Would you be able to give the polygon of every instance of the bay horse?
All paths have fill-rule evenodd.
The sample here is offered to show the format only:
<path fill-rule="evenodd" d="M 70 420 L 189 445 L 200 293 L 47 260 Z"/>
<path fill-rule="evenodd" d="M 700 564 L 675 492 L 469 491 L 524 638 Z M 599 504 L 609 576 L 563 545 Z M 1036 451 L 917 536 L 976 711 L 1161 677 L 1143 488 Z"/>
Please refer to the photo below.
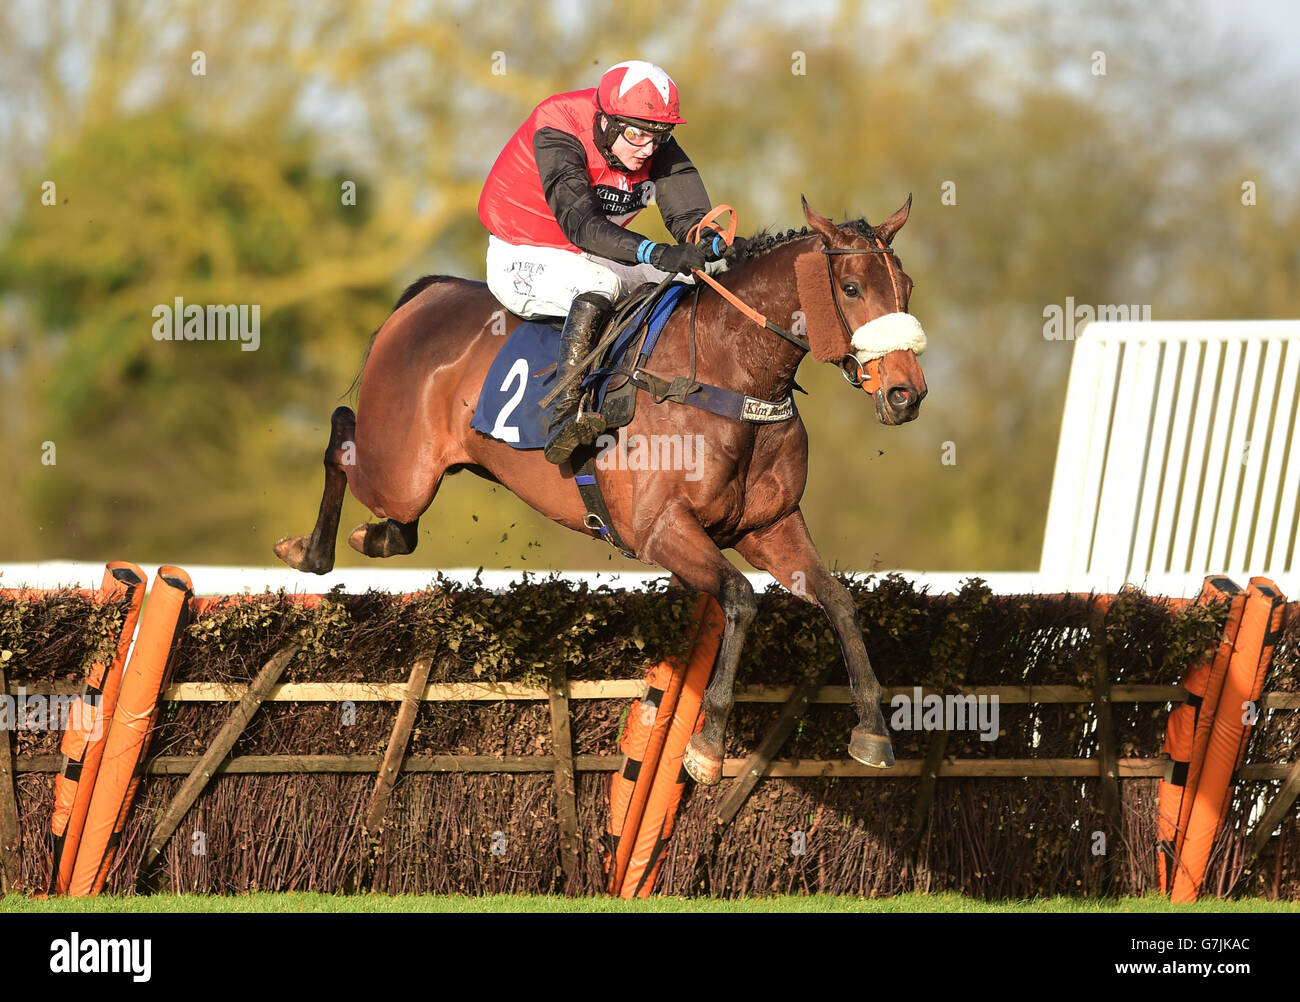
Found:
<path fill-rule="evenodd" d="M 859 721 L 852 730 L 848 753 L 866 765 L 890 769 L 895 761 L 880 704 L 881 688 L 871 668 L 851 593 L 826 569 L 798 507 L 807 476 L 808 439 L 800 416 L 769 425 L 747 423 L 674 402 L 656 404 L 642 394 L 627 437 L 691 436 L 704 447 L 697 472 L 607 467 L 599 477 L 614 528 L 637 559 L 672 572 L 674 582 L 715 596 L 726 616 L 716 669 L 704 695 L 705 725 L 690 741 L 683 763 L 689 775 L 704 786 L 719 782 L 739 655 L 757 606 L 753 587 L 720 551 L 729 547 L 826 613 L 839 639 Z M 325 488 L 313 534 L 277 542 L 275 553 L 295 569 L 320 574 L 330 571 L 345 488 L 382 521 L 360 525 L 348 536 L 352 547 L 373 558 L 411 553 L 416 547 L 418 520 L 430 505 L 445 474 L 467 470 L 507 488 L 535 510 L 570 529 L 589 533 L 570 465 L 549 465 L 541 450 L 519 450 L 469 427 L 488 368 L 505 340 L 492 329 L 505 311 L 481 281 L 429 275 L 409 288 L 377 333 L 363 367 L 357 409 L 336 408 L 325 456 Z M 916 356 L 924 347 L 925 333 L 907 311 L 912 285 L 890 244 L 910 212 L 910 199 L 874 229 L 863 219 L 838 225 L 801 203 L 811 229 L 774 236 L 763 233 L 728 254 L 728 269 L 715 278 L 734 301 L 707 287 L 696 298 L 696 333 L 685 305 L 669 317 L 648 366 L 668 378 L 687 371 L 691 336 L 697 337 L 697 379 L 769 402 L 789 399 L 803 355 L 842 366 L 850 382 L 869 392 L 879 423 L 893 426 L 913 420 L 928 390 Z M 766 317 L 793 318 L 794 334 Z M 506 313 L 509 330 L 522 321 Z"/>

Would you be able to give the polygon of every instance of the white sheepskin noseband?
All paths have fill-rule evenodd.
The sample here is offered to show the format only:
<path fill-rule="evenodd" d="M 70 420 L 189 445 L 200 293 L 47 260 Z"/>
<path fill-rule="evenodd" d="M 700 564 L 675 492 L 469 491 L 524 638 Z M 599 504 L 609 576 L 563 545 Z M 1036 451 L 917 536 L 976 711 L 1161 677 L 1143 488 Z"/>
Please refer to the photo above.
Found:
<path fill-rule="evenodd" d="M 870 360 L 881 357 L 893 351 L 911 349 L 917 357 L 925 351 L 927 340 L 922 325 L 915 317 L 907 313 L 893 312 L 877 318 L 859 327 L 853 334 L 851 343 L 859 361 L 864 363 Z"/>

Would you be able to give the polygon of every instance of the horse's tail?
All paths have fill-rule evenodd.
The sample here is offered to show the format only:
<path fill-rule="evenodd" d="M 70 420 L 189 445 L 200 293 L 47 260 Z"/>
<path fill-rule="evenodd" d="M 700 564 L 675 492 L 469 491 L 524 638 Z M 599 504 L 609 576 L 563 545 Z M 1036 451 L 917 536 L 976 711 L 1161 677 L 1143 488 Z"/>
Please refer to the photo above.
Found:
<path fill-rule="evenodd" d="M 442 275 L 426 275 L 411 283 L 402 293 L 390 312 L 390 316 L 432 284 L 444 281 L 454 280 L 456 276 Z M 371 335 L 360 366 L 350 386 L 343 396 L 350 397 L 355 404 L 360 381 L 376 338 L 384 326 L 382 323 Z"/>

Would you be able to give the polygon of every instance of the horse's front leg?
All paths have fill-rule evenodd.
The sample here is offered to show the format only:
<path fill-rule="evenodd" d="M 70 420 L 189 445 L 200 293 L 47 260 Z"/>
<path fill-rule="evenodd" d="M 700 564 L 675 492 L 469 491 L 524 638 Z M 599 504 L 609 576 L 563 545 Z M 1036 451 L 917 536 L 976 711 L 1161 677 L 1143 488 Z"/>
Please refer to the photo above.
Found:
<path fill-rule="evenodd" d="M 639 550 L 639 555 L 658 564 L 671 572 L 688 587 L 711 594 L 718 600 L 725 614 L 725 625 L 715 669 L 703 698 L 705 722 L 700 733 L 692 736 L 684 755 L 683 764 L 688 774 L 701 785 L 717 784 L 722 777 L 725 731 L 733 703 L 737 667 L 747 631 L 758 609 L 752 587 L 742 573 L 729 563 L 690 512 L 680 507 L 672 507 L 658 517 Z"/>
<path fill-rule="evenodd" d="M 880 706 L 881 687 L 872 669 L 863 640 L 855 604 L 847 588 L 827 571 L 812 541 L 801 513 L 797 510 L 767 528 L 749 533 L 738 542 L 735 548 L 750 563 L 770 573 L 786 587 L 810 601 L 815 601 L 825 611 L 837 634 L 848 670 L 854 705 L 860 721 L 851 734 L 848 754 L 861 763 L 880 768 L 891 768 L 894 764 L 892 745 Z"/>

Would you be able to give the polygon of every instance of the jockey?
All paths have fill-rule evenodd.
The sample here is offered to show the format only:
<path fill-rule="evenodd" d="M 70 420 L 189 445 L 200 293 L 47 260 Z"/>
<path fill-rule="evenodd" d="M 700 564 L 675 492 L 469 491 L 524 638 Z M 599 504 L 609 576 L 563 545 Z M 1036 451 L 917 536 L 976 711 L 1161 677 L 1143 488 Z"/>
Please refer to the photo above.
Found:
<path fill-rule="evenodd" d="M 552 96 L 538 105 L 507 143 L 487 177 L 478 206 L 479 218 L 488 231 L 487 286 L 504 306 L 523 318 L 567 316 L 562 329 L 558 379 L 569 375 L 592 349 L 613 302 L 645 282 L 657 283 L 672 273 L 686 277 L 727 250 L 720 237 L 709 234 L 698 244 L 684 244 L 689 230 L 705 216 L 711 204 L 698 171 L 670 133 L 682 120 L 677 88 L 664 70 L 650 63 L 636 60 L 617 64 L 605 72 L 595 88 Z M 582 392 L 576 383 L 559 396 L 544 453 L 547 461 L 562 464 L 579 445 L 590 444 L 605 428 L 599 413 L 578 413 Z M 665 225 L 679 243 L 659 244 L 624 228 L 652 200 L 658 205 Z"/>

